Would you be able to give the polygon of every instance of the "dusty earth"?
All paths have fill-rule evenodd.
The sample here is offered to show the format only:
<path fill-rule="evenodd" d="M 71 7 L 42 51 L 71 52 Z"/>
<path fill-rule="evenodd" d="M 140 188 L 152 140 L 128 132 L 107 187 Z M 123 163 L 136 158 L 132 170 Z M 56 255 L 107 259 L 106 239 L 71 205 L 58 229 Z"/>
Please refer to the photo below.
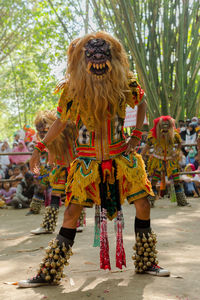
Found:
<path fill-rule="evenodd" d="M 171 277 L 165 278 L 154 277 L 149 275 L 135 275 L 131 257 L 133 253 L 133 227 L 135 211 L 134 206 L 124 205 L 124 211 L 125 219 L 124 242 L 127 260 L 127 267 L 122 272 L 115 268 L 115 236 L 113 222 L 108 224 L 109 230 L 110 254 L 112 267 L 112 271 L 106 272 L 99 269 L 99 248 L 92 248 L 94 224 L 94 209 L 87 209 L 87 226 L 82 233 L 77 234 L 76 242 L 73 249 L 74 254 L 71 259 L 69 267 L 65 268 L 66 277 L 58 287 L 41 287 L 33 289 L 22 289 L 6 283 L 34 276 L 48 242 L 56 234 L 50 235 L 34 236 L 30 234 L 30 230 L 36 228 L 41 223 L 42 215 L 25 216 L 26 210 L 0 209 L 0 299 L 13 300 L 30 300 L 34 299 L 61 300 L 67 299 L 74 300 L 94 299 L 101 300 L 115 299 L 126 300 L 200 300 L 200 199 L 189 199 L 193 207 L 178 208 L 175 203 L 170 203 L 168 199 L 158 200 L 156 206 L 152 211 L 152 226 L 158 237 L 158 245 L 160 265 L 168 268 L 171 272 Z M 61 225 L 64 207 L 60 210 L 58 229 Z"/>

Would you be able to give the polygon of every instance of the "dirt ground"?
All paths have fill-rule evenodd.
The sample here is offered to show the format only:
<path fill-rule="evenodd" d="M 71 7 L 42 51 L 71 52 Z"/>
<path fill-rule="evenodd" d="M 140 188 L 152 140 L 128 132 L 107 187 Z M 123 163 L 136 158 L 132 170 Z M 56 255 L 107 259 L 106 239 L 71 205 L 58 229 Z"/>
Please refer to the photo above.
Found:
<path fill-rule="evenodd" d="M 35 274 L 49 240 L 57 234 L 34 236 L 30 234 L 30 230 L 38 227 L 42 219 L 42 215 L 25 216 L 27 210 L 0 209 L 0 299 L 13 300 L 36 300 L 40 299 L 55 300 L 80 300 L 91 300 L 95 299 L 100 300 L 117 299 L 124 300 L 200 300 L 200 199 L 189 199 L 193 207 L 178 208 L 175 203 L 170 203 L 168 199 L 156 201 L 156 206 L 152 211 L 152 227 L 158 236 L 159 264 L 171 270 L 171 276 L 167 278 L 161 278 L 153 276 L 135 274 L 132 259 L 133 252 L 132 247 L 134 243 L 133 238 L 134 234 L 133 227 L 135 212 L 134 206 L 124 205 L 125 226 L 124 235 L 124 243 L 128 267 L 121 271 L 115 268 L 115 243 L 114 222 L 109 222 L 108 227 L 110 251 L 112 270 L 108 272 L 99 269 L 99 248 L 93 248 L 94 214 L 94 209 L 87 209 L 87 225 L 83 233 L 78 233 L 73 250 L 74 254 L 70 260 L 70 266 L 65 268 L 66 277 L 58 287 L 41 287 L 33 289 L 22 289 L 12 285 L 5 284 L 5 282 L 13 282 L 31 277 Z M 57 229 L 61 226 L 64 207 L 61 207 Z"/>

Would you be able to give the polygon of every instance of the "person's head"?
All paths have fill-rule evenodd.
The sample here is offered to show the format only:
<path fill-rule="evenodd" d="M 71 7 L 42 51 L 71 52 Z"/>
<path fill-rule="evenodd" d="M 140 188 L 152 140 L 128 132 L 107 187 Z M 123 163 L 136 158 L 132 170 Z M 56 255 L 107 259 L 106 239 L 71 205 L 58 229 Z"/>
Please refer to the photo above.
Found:
<path fill-rule="evenodd" d="M 193 117 L 191 120 L 191 122 L 198 123 L 198 118 L 197 117 Z"/>
<path fill-rule="evenodd" d="M 184 120 L 179 120 L 178 122 L 179 128 L 181 128 L 185 126 L 185 124 Z"/>
<path fill-rule="evenodd" d="M 18 147 L 19 152 L 23 150 L 25 146 L 25 144 L 23 140 L 19 140 Z"/>
<path fill-rule="evenodd" d="M 17 147 L 18 146 L 18 142 L 14 141 L 16 142 L 13 142 L 13 148 Z"/>
<path fill-rule="evenodd" d="M 23 176 L 28 172 L 28 168 L 26 164 L 22 165 L 20 168 L 21 172 L 23 175 Z"/>
<path fill-rule="evenodd" d="M 47 110 L 43 111 L 39 111 L 36 116 L 34 123 L 35 126 L 37 131 L 37 135 L 41 141 L 44 137 L 45 137 L 49 129 L 49 128 L 53 123 L 56 119 L 57 118 L 55 110 Z"/>
<path fill-rule="evenodd" d="M 34 178 L 32 174 L 28 172 L 25 174 L 25 178 L 27 185 L 31 185 L 33 182 Z"/>
<path fill-rule="evenodd" d="M 185 121 L 187 128 L 191 122 L 191 120 L 190 119 L 186 119 L 186 123 Z"/>
<path fill-rule="evenodd" d="M 14 169 L 10 168 L 9 167 L 8 172 L 9 177 L 11 177 L 13 174 L 13 170 Z"/>
<path fill-rule="evenodd" d="M 13 175 L 18 176 L 20 173 L 20 167 L 19 166 L 15 166 L 13 171 Z"/>
<path fill-rule="evenodd" d="M 3 185 L 3 189 L 8 190 L 9 190 L 10 186 L 10 183 L 8 182 L 4 182 Z"/>
<path fill-rule="evenodd" d="M 14 140 L 18 142 L 20 138 L 20 135 L 17 133 L 15 133 L 14 136 Z"/>
<path fill-rule="evenodd" d="M 33 152 L 34 150 L 34 146 L 36 145 L 32 142 L 31 142 L 27 144 L 27 147 L 29 152 Z"/>
<path fill-rule="evenodd" d="M 194 131 L 196 126 L 195 125 L 194 123 L 190 123 L 188 127 L 188 128 L 190 132 Z"/>

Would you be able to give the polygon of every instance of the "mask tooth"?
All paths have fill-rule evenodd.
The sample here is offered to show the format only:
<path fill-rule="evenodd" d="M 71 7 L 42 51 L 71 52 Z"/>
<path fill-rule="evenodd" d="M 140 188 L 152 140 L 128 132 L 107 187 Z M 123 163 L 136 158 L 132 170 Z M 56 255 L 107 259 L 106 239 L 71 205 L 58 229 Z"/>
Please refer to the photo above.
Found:
<path fill-rule="evenodd" d="M 112 66 L 109 60 L 108 61 L 107 59 L 106 64 L 108 67 L 109 69 L 109 73 L 111 71 L 112 67 Z"/>

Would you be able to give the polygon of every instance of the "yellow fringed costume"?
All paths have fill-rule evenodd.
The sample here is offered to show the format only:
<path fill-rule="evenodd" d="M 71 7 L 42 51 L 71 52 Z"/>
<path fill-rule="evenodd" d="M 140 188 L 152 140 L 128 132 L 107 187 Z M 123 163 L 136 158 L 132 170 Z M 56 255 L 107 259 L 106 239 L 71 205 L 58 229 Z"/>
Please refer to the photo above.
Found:
<path fill-rule="evenodd" d="M 127 145 L 123 133 L 123 126 L 125 115 L 125 108 L 127 104 L 134 108 L 134 107 L 142 102 L 144 98 L 144 92 L 134 77 L 129 76 L 128 83 L 129 91 L 126 91 L 127 95 L 120 107 L 113 119 L 107 117 L 101 125 L 94 126 L 94 119 L 88 115 L 86 120 L 86 114 L 82 112 L 78 101 L 73 101 L 67 92 L 68 90 L 68 83 L 66 83 L 57 108 L 58 117 L 64 122 L 69 118 L 76 121 L 76 125 L 78 129 L 78 136 L 76 142 L 76 149 L 78 156 L 71 165 L 66 185 L 66 207 L 70 202 L 88 207 L 92 207 L 94 203 L 100 205 L 102 200 L 102 196 L 99 187 L 100 183 L 105 184 L 106 193 L 105 197 L 108 216 L 111 219 L 115 217 L 117 212 L 117 201 L 114 200 L 115 196 L 116 182 L 118 182 L 120 203 L 122 205 L 127 197 L 128 202 L 132 203 L 136 200 L 149 195 L 153 195 L 152 188 L 145 171 L 144 163 L 140 155 L 135 153 L 127 156 L 124 154 L 127 148 Z"/>
<path fill-rule="evenodd" d="M 175 130 L 173 141 L 173 143 L 167 145 L 164 139 L 157 139 L 153 136 L 151 131 L 149 134 L 147 143 L 149 147 L 153 146 L 153 152 L 148 161 L 147 167 L 148 175 L 155 181 L 160 180 L 162 172 L 166 173 L 166 174 L 168 178 L 172 178 L 176 181 L 180 179 L 178 174 L 179 170 L 179 162 L 178 157 L 174 156 L 175 151 L 176 151 L 179 156 L 179 154 L 177 150 L 175 150 L 175 145 L 179 145 L 181 143 L 181 139 L 179 134 Z"/>

